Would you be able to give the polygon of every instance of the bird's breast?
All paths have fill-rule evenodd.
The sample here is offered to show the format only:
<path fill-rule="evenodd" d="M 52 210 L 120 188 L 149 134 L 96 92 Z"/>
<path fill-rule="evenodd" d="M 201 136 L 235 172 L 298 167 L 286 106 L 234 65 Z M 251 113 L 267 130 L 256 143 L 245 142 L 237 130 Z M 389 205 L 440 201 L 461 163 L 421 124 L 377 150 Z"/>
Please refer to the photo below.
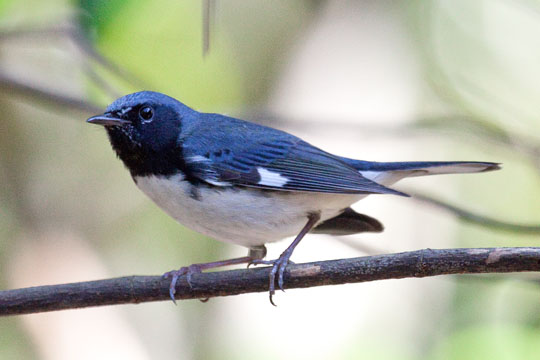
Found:
<path fill-rule="evenodd" d="M 203 184 L 198 186 L 186 181 L 183 173 L 170 176 L 146 176 L 134 177 L 137 186 L 161 208 L 179 222 L 189 228 L 215 239 L 248 247 L 260 245 L 297 235 L 306 223 L 308 213 L 321 212 L 321 222 L 335 216 L 353 203 L 359 200 L 363 195 L 344 195 L 298 192 L 272 191 L 243 187 L 210 186 Z"/>

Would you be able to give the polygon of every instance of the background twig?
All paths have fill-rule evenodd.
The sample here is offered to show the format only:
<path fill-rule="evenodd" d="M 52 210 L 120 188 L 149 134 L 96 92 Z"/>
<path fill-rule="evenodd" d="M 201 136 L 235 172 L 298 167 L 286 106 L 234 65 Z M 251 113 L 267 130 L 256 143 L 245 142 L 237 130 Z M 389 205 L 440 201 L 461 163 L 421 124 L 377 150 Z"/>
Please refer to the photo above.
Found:
<path fill-rule="evenodd" d="M 540 246 L 526 248 L 486 248 L 422 250 L 400 253 L 290 265 L 286 273 L 285 288 L 299 288 L 412 277 L 423 277 L 450 274 L 502 273 L 513 272 L 540 271 Z M 169 300 L 168 289 L 170 281 L 159 276 L 131 276 L 104 280 L 57 285 L 43 286 L 12 290 L 0 291 L 0 316 L 40 312 L 107 305 Z M 256 269 L 240 270 L 195 274 L 192 279 L 192 288 L 182 279 L 177 282 L 177 299 L 192 299 L 234 295 L 245 293 L 267 291 L 269 267 Z"/>
<path fill-rule="evenodd" d="M 536 235 L 540 234 L 540 225 L 522 224 L 512 223 L 480 215 L 456 206 L 447 203 L 429 196 L 413 192 L 410 192 L 414 199 L 434 206 L 446 211 L 454 215 L 463 221 L 469 223 L 481 226 L 489 229 L 523 234 Z"/>
<path fill-rule="evenodd" d="M 51 90 L 38 87 L 22 81 L 4 73 L 0 72 L 0 89 L 9 94 L 22 96 L 31 98 L 34 104 L 37 102 L 44 105 L 64 109 L 66 108 L 79 111 L 90 114 L 95 114 L 103 112 L 104 108 L 81 99 L 64 94 L 55 92 Z"/>

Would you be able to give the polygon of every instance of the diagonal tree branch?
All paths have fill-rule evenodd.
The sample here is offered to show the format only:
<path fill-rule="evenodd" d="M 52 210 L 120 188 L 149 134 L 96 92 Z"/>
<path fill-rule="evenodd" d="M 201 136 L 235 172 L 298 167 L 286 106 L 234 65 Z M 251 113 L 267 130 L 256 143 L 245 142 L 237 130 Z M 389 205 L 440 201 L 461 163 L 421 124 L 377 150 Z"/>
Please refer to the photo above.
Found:
<path fill-rule="evenodd" d="M 286 271 L 285 288 L 300 288 L 390 279 L 413 278 L 452 274 L 503 273 L 513 272 L 540 271 L 540 247 L 506 248 L 428 249 L 391 254 L 290 265 Z M 131 276 L 103 280 L 0 291 L 0 316 L 35 313 L 40 312 L 96 306 L 170 300 L 168 293 L 169 281 L 159 276 Z M 184 279 L 179 280 L 177 286 L 177 299 L 198 299 L 268 291 L 268 280 L 269 268 L 252 269 L 193 274 L 191 289 Z"/>
<path fill-rule="evenodd" d="M 27 97 L 31 99 L 33 104 L 47 105 L 56 108 L 75 110 L 90 114 L 95 114 L 103 111 L 104 108 L 79 98 L 64 94 L 55 92 L 49 89 L 41 88 L 22 81 L 0 70 L 0 88 L 5 94 L 16 95 L 23 97 Z"/>
<path fill-rule="evenodd" d="M 540 225 L 524 224 L 512 223 L 505 221 L 480 215 L 464 209 L 439 200 L 432 197 L 414 192 L 408 192 L 414 199 L 439 208 L 448 212 L 454 215 L 462 221 L 480 226 L 489 229 L 515 233 L 519 234 L 536 235 L 540 234 Z"/>

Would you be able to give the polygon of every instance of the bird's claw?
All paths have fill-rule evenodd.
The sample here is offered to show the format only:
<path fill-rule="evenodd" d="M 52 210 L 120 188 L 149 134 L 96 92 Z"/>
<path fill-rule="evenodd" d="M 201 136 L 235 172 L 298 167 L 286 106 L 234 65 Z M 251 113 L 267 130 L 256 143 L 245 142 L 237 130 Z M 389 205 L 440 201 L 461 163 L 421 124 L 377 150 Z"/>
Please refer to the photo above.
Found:
<path fill-rule="evenodd" d="M 171 282 L 169 288 L 169 294 L 172 301 L 176 306 L 176 301 L 175 297 L 176 291 L 176 285 L 179 277 L 185 275 L 186 275 L 186 280 L 191 289 L 192 287 L 192 275 L 195 273 L 201 273 L 202 271 L 201 267 L 197 264 L 192 264 L 192 265 L 185 267 L 180 268 L 180 269 L 167 272 L 163 274 L 163 278 L 167 278 L 171 277 Z"/>
<path fill-rule="evenodd" d="M 289 260 L 291 254 L 283 253 L 278 259 L 274 260 L 270 260 L 254 259 L 248 263 L 248 267 L 252 265 L 272 265 L 272 269 L 269 275 L 269 298 L 272 305 L 276 306 L 273 300 L 273 296 L 275 295 L 275 280 L 277 274 L 278 282 L 278 288 L 284 292 L 284 274 L 286 269 L 289 264 L 295 264 Z"/>

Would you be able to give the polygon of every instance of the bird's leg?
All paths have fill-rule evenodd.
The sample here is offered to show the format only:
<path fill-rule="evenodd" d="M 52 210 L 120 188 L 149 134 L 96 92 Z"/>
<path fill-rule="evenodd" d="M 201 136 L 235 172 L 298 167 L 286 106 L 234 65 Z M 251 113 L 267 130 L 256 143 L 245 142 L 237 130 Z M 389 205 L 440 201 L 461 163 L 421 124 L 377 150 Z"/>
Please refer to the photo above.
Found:
<path fill-rule="evenodd" d="M 312 213 L 308 215 L 308 221 L 293 241 L 281 255 L 278 259 L 266 261 L 261 259 L 255 259 L 249 262 L 249 264 L 257 265 L 264 264 L 273 265 L 269 277 L 270 284 L 269 285 L 269 293 L 270 301 L 274 307 L 273 296 L 275 293 L 275 283 L 276 273 L 278 276 L 278 287 L 284 291 L 283 286 L 284 282 L 283 278 L 286 268 L 290 261 L 290 258 L 295 248 L 303 238 L 316 224 L 320 219 L 320 213 Z"/>
<path fill-rule="evenodd" d="M 177 280 L 181 276 L 186 275 L 186 280 L 191 288 L 192 287 L 191 278 L 194 273 L 199 273 L 205 270 L 225 266 L 247 263 L 251 263 L 252 261 L 262 259 L 266 254 L 266 247 L 262 245 L 256 247 L 250 248 L 247 256 L 225 260 L 207 263 L 193 264 L 189 266 L 183 267 L 177 270 L 170 271 L 164 274 L 163 277 L 167 278 L 171 277 L 171 281 L 169 289 L 169 293 L 172 300 L 176 305 L 175 297 Z"/>

